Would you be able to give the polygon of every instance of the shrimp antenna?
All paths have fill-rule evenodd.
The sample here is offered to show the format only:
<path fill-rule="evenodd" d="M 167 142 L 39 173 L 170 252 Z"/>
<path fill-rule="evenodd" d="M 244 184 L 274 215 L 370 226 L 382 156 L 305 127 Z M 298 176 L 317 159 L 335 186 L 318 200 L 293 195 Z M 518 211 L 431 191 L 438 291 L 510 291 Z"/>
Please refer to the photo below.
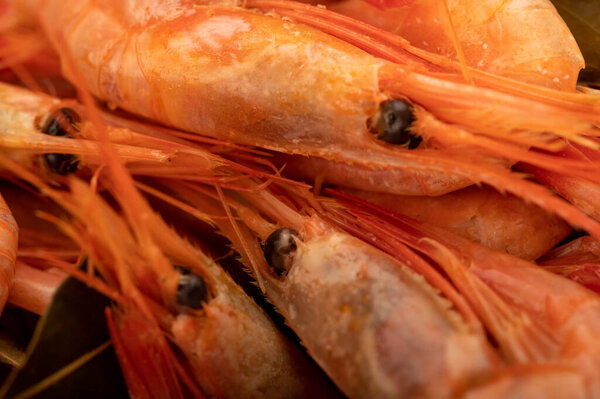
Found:
<path fill-rule="evenodd" d="M 468 83 L 473 83 L 467 64 L 464 52 L 462 47 L 459 41 L 456 31 L 449 8 L 448 1 L 446 0 L 440 0 L 441 6 L 443 9 L 443 13 L 446 17 L 447 22 L 449 27 L 450 36 L 458 58 L 463 75 Z"/>

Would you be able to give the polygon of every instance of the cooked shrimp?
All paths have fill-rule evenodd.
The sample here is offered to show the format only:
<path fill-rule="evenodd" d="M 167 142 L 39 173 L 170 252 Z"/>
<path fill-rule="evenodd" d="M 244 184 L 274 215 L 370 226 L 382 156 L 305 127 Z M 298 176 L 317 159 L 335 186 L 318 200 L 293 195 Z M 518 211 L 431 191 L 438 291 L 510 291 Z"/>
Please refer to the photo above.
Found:
<path fill-rule="evenodd" d="M 550 2 L 546 0 L 529 2 L 515 1 L 446 1 L 430 0 L 398 5 L 393 2 L 382 2 L 375 7 L 367 2 L 358 0 L 333 1 L 328 5 L 331 9 L 346 15 L 363 20 L 402 36 L 416 46 L 441 55 L 452 57 L 462 49 L 467 65 L 522 81 L 569 91 L 574 89 L 579 71 L 584 65 L 582 56 L 572 35 Z M 548 171 L 542 166 L 527 166 L 526 170 L 533 173 L 536 178 L 596 219 L 600 218 L 600 212 L 591 200 L 597 193 L 600 187 L 597 182 L 592 182 L 557 171 Z M 556 155 L 563 159 L 586 159 L 575 154 L 586 149 L 566 150 L 567 156 L 564 151 Z M 589 157 L 598 160 L 597 154 Z"/>
<path fill-rule="evenodd" d="M 42 1 L 37 9 L 43 29 L 60 54 L 64 74 L 87 85 L 92 93 L 111 104 L 169 125 L 239 143 L 291 153 L 317 156 L 367 170 L 360 179 L 370 181 L 369 172 L 378 175 L 391 171 L 386 187 L 392 190 L 402 183 L 394 179 L 394 171 L 407 170 L 438 178 L 450 174 L 445 191 L 483 181 L 503 191 L 509 191 L 560 215 L 570 223 L 597 231 L 582 214 L 524 183 L 507 177 L 488 154 L 508 156 L 510 163 L 524 159 L 577 175 L 598 176 L 594 166 L 541 157 L 522 149 L 522 145 L 548 146 L 558 136 L 586 142 L 581 136 L 599 119 L 597 96 L 538 89 L 526 90 L 515 83 L 495 82 L 512 94 L 459 83 L 457 75 L 432 73 L 432 64 L 386 42 L 367 40 L 362 46 L 373 53 L 390 55 L 397 63 L 374 57 L 353 45 L 367 37 L 362 26 L 332 19 L 325 23 L 320 14 L 328 11 L 292 2 L 257 0 L 247 4 L 313 24 L 352 42 L 347 42 L 305 25 L 235 6 L 198 4 L 181 0 L 169 4 L 150 1 L 136 7 L 108 2 L 81 1 L 67 6 L 62 1 Z M 411 146 L 410 122 L 415 119 L 418 133 L 427 132 L 428 140 L 444 144 L 428 150 L 395 148 L 374 138 L 366 126 L 377 126 L 390 109 L 395 113 L 408 113 L 403 126 L 391 140 Z M 486 152 L 486 156 L 474 156 L 473 146 Z M 428 186 L 440 183 L 432 179 L 423 181 L 427 193 Z M 456 155 L 464 156 L 466 146 L 472 154 L 463 160 Z"/>
<path fill-rule="evenodd" d="M 350 199 L 341 193 L 348 211 L 329 201 L 323 203 L 331 218 L 341 225 L 353 230 L 359 227 L 365 237 L 375 233 L 374 245 L 379 245 L 377 240 L 388 241 L 398 240 L 425 254 L 439 264 L 473 307 L 510 365 L 525 365 L 532 375 L 521 380 L 519 374 L 513 375 L 516 392 L 524 392 L 537 386 L 546 371 L 565 371 L 575 379 L 565 379 L 573 383 L 575 392 L 582 392 L 585 397 L 595 397 L 599 394 L 598 355 L 600 351 L 600 343 L 597 337 L 600 326 L 600 298 L 594 293 L 569 280 L 548 272 L 535 265 L 509 255 L 500 253 L 403 216 L 395 215 L 362 201 Z"/>
<path fill-rule="evenodd" d="M 67 235 L 81 246 L 89 257 L 88 261 L 103 277 L 110 288 L 106 290 L 119 306 L 107 315 L 115 344 L 125 376 L 134 395 L 150 394 L 156 397 L 182 397 L 186 392 L 198 395 L 225 397 L 334 397 L 338 395 L 325 378 L 277 329 L 257 305 L 209 258 L 171 230 L 161 218 L 152 211 L 133 186 L 115 154 L 108 153 L 109 174 L 103 181 L 120 205 L 123 214 L 119 215 L 87 184 L 72 176 L 67 181 L 70 192 L 53 190 L 40 179 L 7 158 L 0 159 L 3 165 L 38 188 L 72 214 L 76 223 L 56 222 Z M 186 370 L 169 347 L 165 333 L 185 356 L 184 364 L 189 365 L 195 382 L 191 382 Z M 149 346 L 155 351 L 157 358 L 147 355 Z"/>
<path fill-rule="evenodd" d="M 78 171 L 87 173 L 105 163 L 99 145 L 99 140 L 83 106 L 75 100 L 62 100 L 0 82 L 0 151 L 22 165 L 44 171 L 50 176 L 64 175 Z M 167 175 L 196 180 L 221 181 L 226 171 L 218 172 L 219 167 L 240 168 L 231 162 L 212 154 L 207 148 L 176 137 L 178 133 L 144 123 L 132 121 L 104 112 L 101 116 L 107 120 L 106 133 L 115 146 L 120 158 L 127 166 L 130 172 L 140 175 Z M 215 141 L 209 144 L 237 150 L 237 153 L 251 155 L 252 151 Z"/>
<path fill-rule="evenodd" d="M 241 225 L 220 219 L 214 221 L 240 252 L 265 293 L 285 317 L 287 322 L 299 336 L 309 352 L 346 395 L 353 397 L 452 397 L 474 381 L 486 375 L 493 369 L 494 359 L 468 308 L 461 307 L 461 298 L 451 294 L 453 290 L 420 258 L 409 251 L 396 261 L 370 246 L 333 227 L 316 215 L 305 216 L 264 190 L 239 194 L 257 208 L 245 206 L 231 198 L 222 198 L 224 205 L 212 200 L 200 186 L 170 182 L 163 183 L 187 202 L 216 216 L 232 212 L 235 219 L 241 219 Z M 422 268 L 436 287 L 447 293 L 457 305 L 456 309 L 411 268 Z M 259 247 L 256 236 L 263 241 L 264 251 Z"/>
<path fill-rule="evenodd" d="M 78 168 L 80 162 L 96 165 L 100 164 L 100 153 L 97 143 L 87 140 L 70 140 L 74 136 L 79 136 L 85 134 L 85 127 L 80 124 L 81 118 L 76 112 L 57 99 L 42 94 L 36 93 L 0 82 L 0 146 L 4 153 L 24 165 L 44 169 L 56 173 L 62 174 L 74 171 Z M 122 158 L 131 161 L 141 161 L 146 160 L 150 162 L 163 163 L 168 160 L 170 153 L 158 150 L 152 151 L 125 145 L 118 145 Z M 46 154 L 43 158 L 38 154 Z M 78 154 L 80 158 L 74 155 Z"/>

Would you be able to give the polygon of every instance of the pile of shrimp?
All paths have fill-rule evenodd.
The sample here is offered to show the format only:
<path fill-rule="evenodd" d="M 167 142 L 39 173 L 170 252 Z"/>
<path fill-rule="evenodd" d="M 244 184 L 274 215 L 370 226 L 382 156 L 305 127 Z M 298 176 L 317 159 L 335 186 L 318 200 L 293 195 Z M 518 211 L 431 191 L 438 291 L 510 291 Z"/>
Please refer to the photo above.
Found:
<path fill-rule="evenodd" d="M 576 83 L 585 62 L 572 35 L 549 0 L 345 0 L 323 1 L 262 0 L 228 1 L 0 0 L 0 177 L 0 311 L 8 305 L 41 315 L 51 306 L 53 296 L 67 277 L 77 278 L 112 301 L 104 316 L 128 392 L 133 398 L 335 398 L 599 398 L 600 386 L 600 202 L 600 94 Z M 20 368 L 25 360 L 22 350 L 0 345 L 0 359 Z M 62 377 L 60 371 L 22 393 L 27 398 Z"/>

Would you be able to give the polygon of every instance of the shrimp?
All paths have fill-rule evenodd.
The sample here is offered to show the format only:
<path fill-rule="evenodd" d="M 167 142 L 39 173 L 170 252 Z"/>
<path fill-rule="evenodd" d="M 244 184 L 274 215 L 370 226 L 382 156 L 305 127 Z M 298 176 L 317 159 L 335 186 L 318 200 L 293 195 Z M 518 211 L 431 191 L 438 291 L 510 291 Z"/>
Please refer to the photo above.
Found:
<path fill-rule="evenodd" d="M 77 222 L 68 222 L 52 219 L 65 234 L 80 245 L 88 256 L 88 263 L 103 276 L 105 283 L 98 282 L 50 257 L 50 263 L 67 270 L 115 300 L 115 308 L 107 313 L 109 328 L 126 380 L 134 396 L 182 397 L 186 392 L 195 396 L 240 397 L 338 397 L 337 393 L 324 376 L 274 326 L 264 313 L 210 258 L 176 234 L 148 205 L 134 188 L 129 176 L 114 153 L 106 152 L 109 174 L 101 181 L 118 203 L 124 214 L 119 215 L 87 184 L 72 175 L 63 179 L 70 191 L 53 189 L 36 176 L 8 158 L 2 157 L 0 162 L 19 177 L 31 183 L 69 212 Z M 182 363 L 170 348 L 167 336 L 184 356 Z M 194 379 L 188 376 L 188 366 Z"/>
<path fill-rule="evenodd" d="M 0 82 L 0 151 L 23 166 L 45 173 L 51 178 L 76 172 L 83 175 L 90 174 L 92 170 L 104 164 L 99 138 L 92 125 L 85 107 L 75 100 L 63 100 Z M 104 112 L 100 116 L 106 120 L 106 133 L 115 147 L 121 161 L 125 163 L 129 171 L 137 175 L 172 176 L 194 180 L 220 181 L 223 185 L 227 169 L 240 169 L 239 165 L 213 154 L 208 148 L 220 145 L 239 154 L 251 155 L 252 151 L 247 150 L 214 140 L 203 146 L 177 137 L 178 133 Z"/>
<path fill-rule="evenodd" d="M 453 59 L 460 50 L 465 62 L 468 66 L 517 80 L 566 91 L 574 91 L 579 73 L 584 66 L 584 59 L 572 34 L 549 0 L 520 1 L 516 0 L 490 0 L 478 1 L 456 0 L 428 0 L 400 6 L 384 1 L 378 4 L 361 0 L 343 0 L 320 3 L 337 12 L 364 21 L 401 36 L 417 47 Z"/>
<path fill-rule="evenodd" d="M 252 207 L 244 205 L 225 193 L 221 196 L 193 183 L 162 181 L 163 185 L 188 203 L 215 215 L 231 215 L 231 222 L 219 218 L 214 221 L 242 255 L 263 291 L 285 317 L 287 322 L 299 336 L 311 355 L 347 396 L 355 397 L 453 397 L 472 382 L 484 377 L 494 368 L 495 360 L 468 308 L 462 307 L 460 297 L 452 294 L 453 288 L 449 286 L 419 257 L 407 250 L 404 258 L 395 261 L 385 254 L 332 226 L 316 215 L 308 216 L 282 201 L 265 189 L 239 193 Z M 448 293 L 456 308 L 438 294 L 434 286 Z M 410 268 L 423 268 L 430 280 L 426 281 Z M 264 244 L 264 251 L 258 246 L 257 236 Z"/>
<path fill-rule="evenodd" d="M 370 184 L 394 193 L 404 182 L 396 177 L 399 170 L 421 174 L 423 192 L 410 194 L 421 195 L 433 192 L 440 179 L 450 176 L 443 186 L 445 193 L 480 181 L 524 198 L 565 218 L 568 222 L 597 232 L 597 226 L 582 214 L 539 189 L 506 174 L 506 161 L 497 161 L 498 156 L 510 158 L 508 164 L 524 159 L 550 168 L 597 179 L 596 166 L 583 162 L 570 162 L 523 149 L 523 145 L 551 146 L 559 136 L 587 143 L 582 137 L 600 117 L 596 95 L 565 93 L 487 77 L 503 91 L 460 83 L 460 75 L 445 71 L 389 41 L 394 38 L 370 39 L 364 26 L 355 21 L 340 21 L 334 13 L 299 3 L 256 0 L 247 5 L 295 19 L 303 24 L 237 6 L 179 1 L 167 4 L 149 1 L 142 7 L 106 2 L 80 1 L 73 5 L 51 0 L 41 2 L 36 9 L 43 29 L 60 56 L 65 75 L 86 85 L 93 94 L 117 107 L 178 128 L 238 143 L 289 153 L 317 156 L 342 167 L 347 177 L 356 165 L 361 171 L 355 178 L 368 190 L 367 182 L 384 180 L 385 184 Z M 399 136 L 388 139 L 409 146 L 419 140 L 408 134 L 410 125 L 432 145 L 405 150 L 375 139 L 368 126 L 381 125 L 387 112 L 406 116 Z M 320 30 L 303 25 L 312 21 Z M 99 47 L 98 34 L 104 39 Z M 324 23 L 323 15 L 332 18 Z M 389 59 L 376 58 L 373 53 Z"/>
<path fill-rule="evenodd" d="M 569 234 L 570 228 L 558 218 L 513 196 L 505 196 L 487 186 L 477 187 L 472 186 L 440 197 L 420 197 L 400 196 L 355 190 L 343 190 L 352 194 L 391 210 L 429 224 L 441 227 L 453 233 L 491 248 L 528 260 L 534 260 L 546 253 Z"/>
<path fill-rule="evenodd" d="M 546 0 L 530 2 L 510 1 L 484 1 L 478 2 L 456 1 L 429 1 L 415 2 L 405 7 L 387 8 L 385 2 L 377 8 L 361 0 L 348 0 L 330 3 L 330 8 L 343 14 L 366 21 L 402 36 L 418 47 L 430 50 L 435 53 L 451 57 L 463 50 L 465 62 L 471 66 L 522 81 L 556 88 L 560 90 L 572 91 L 576 83 L 576 77 L 584 64 L 582 56 L 572 35 L 550 2 Z M 590 182 L 583 178 L 546 170 L 542 167 L 527 165 L 524 169 L 550 188 L 596 219 L 600 218 L 600 212 L 589 198 L 593 198 L 599 190 L 597 182 Z M 555 154 L 564 159 L 598 159 L 597 151 L 591 151 L 568 142 L 566 150 Z M 452 24 L 452 20 L 460 20 L 461 24 Z M 518 22 L 518 30 L 512 27 Z M 527 35 L 520 34 L 526 29 Z"/>
<path fill-rule="evenodd" d="M 330 9 L 352 17 L 360 19 L 402 36 L 416 46 L 451 58 L 457 53 L 463 54 L 464 61 L 470 66 L 525 82 L 542 85 L 568 91 L 573 91 L 579 71 L 584 65 L 582 56 L 572 35 L 550 2 L 546 0 L 529 2 L 513 1 L 421 1 L 399 7 L 394 4 L 376 4 L 379 8 L 359 0 L 347 0 L 328 3 Z M 597 182 L 590 182 L 583 178 L 546 170 L 539 166 L 526 166 L 525 170 L 531 173 L 540 181 L 597 220 L 600 212 L 589 198 L 593 198 L 599 190 Z M 564 159 L 598 159 L 597 151 L 587 151 L 569 143 L 566 150 L 555 155 Z M 582 157 L 579 152 L 588 153 Z M 451 21 L 461 21 L 459 25 Z"/>
<path fill-rule="evenodd" d="M 54 98 L 6 84 L 0 82 L 0 146 L 6 154 L 21 164 L 60 174 L 64 174 L 76 170 L 81 162 L 98 166 L 100 162 L 100 152 L 96 143 L 84 140 L 71 140 L 72 136 L 84 135 L 86 130 L 78 114 L 59 100 Z M 150 152 L 132 146 L 118 145 L 123 160 L 136 161 L 146 160 L 164 163 L 171 154 L 158 150 Z M 77 159 L 74 154 L 87 157 L 90 159 Z M 40 153 L 47 154 L 41 158 Z"/>
<path fill-rule="evenodd" d="M 472 306 L 499 347 L 506 361 L 515 370 L 508 381 L 504 379 L 490 382 L 490 386 L 476 389 L 482 396 L 486 391 L 489 397 L 509 397 L 516 394 L 548 392 L 541 382 L 554 374 L 566 382 L 579 397 L 598 397 L 600 386 L 597 363 L 600 343 L 596 337 L 600 318 L 600 300 L 596 294 L 565 278 L 552 274 L 533 264 L 470 242 L 449 233 L 352 198 L 345 194 L 335 194 L 343 199 L 342 205 L 330 200 L 322 201 L 324 211 L 335 224 L 356 231 L 359 227 L 361 235 L 378 246 L 379 238 L 385 242 L 398 240 L 425 254 L 439 264 Z M 518 373 L 520 365 L 527 367 Z"/>
<path fill-rule="evenodd" d="M 131 121 L 106 113 L 103 118 L 110 123 L 111 139 L 126 148 L 135 149 L 140 158 L 135 160 L 128 159 L 127 153 L 121 153 L 121 158 L 128 163 L 128 168 L 133 174 L 159 176 L 172 175 L 182 179 L 187 175 L 198 179 L 204 168 L 207 180 L 213 177 L 220 165 L 228 164 L 226 160 L 220 159 L 196 145 L 183 141 L 176 142 L 175 132 L 167 131 L 162 134 L 160 129 L 137 122 Z M 83 117 L 85 110 L 76 102 L 69 100 L 61 101 L 20 89 L 13 86 L 0 84 L 0 88 L 5 90 L 4 103 L 0 100 L 0 107 L 5 106 L 7 116 L 1 131 L 18 133 L 19 136 L 40 137 L 40 143 L 36 146 L 45 152 L 52 152 L 52 136 L 39 134 L 44 131 L 41 121 L 56 119 L 56 115 L 61 116 L 61 111 L 57 112 L 56 107 L 60 104 L 70 106 L 61 110 L 69 110 L 69 116 L 76 127 L 67 131 L 77 140 L 61 140 L 72 144 L 71 149 L 77 153 L 70 155 L 64 154 L 65 147 L 54 147 L 63 154 L 53 156 L 65 159 L 72 159 L 72 163 L 77 162 L 77 168 L 92 167 L 101 157 L 95 154 L 95 159 L 80 149 L 82 142 L 93 148 L 95 138 L 90 132 L 88 124 Z M 46 170 L 56 163 L 50 164 L 48 156 L 41 157 L 37 154 L 31 152 L 31 138 L 22 143 L 11 145 L 5 138 L 5 146 L 11 149 L 10 155 L 23 163 L 25 158 L 17 155 L 13 148 L 19 148 L 20 152 L 31 155 L 27 164 L 45 166 Z M 549 250 L 558 241 L 549 241 L 548 246 L 536 250 L 530 241 L 526 248 L 515 247 L 516 235 L 511 233 L 501 234 L 495 229 L 488 237 L 495 240 L 509 240 L 509 243 L 498 242 L 498 245 L 510 246 L 516 250 L 533 250 L 533 254 L 522 254 L 531 259 Z M 551 221 L 557 229 L 544 229 L 548 234 L 555 232 L 559 241 L 561 232 L 566 232 L 566 226 L 553 219 Z M 190 154 L 199 154 L 198 161 L 185 168 L 182 158 Z M 153 160 L 151 156 L 142 157 L 146 150 L 149 154 L 160 151 L 168 157 L 168 162 L 157 159 Z M 294 163 L 290 163 L 286 169 L 287 174 L 293 170 Z M 503 198 L 498 194 L 490 193 L 491 198 Z M 428 200 L 432 205 L 439 200 Z M 452 199 L 461 194 L 451 195 Z M 522 227 L 527 225 L 523 223 L 518 224 Z M 0 137 L 0 146 L 4 143 Z M 311 167 L 319 166 L 316 162 Z M 79 121 L 74 123 L 73 117 Z M 23 148 L 28 144 L 27 151 Z M 167 162 L 169 167 L 163 167 Z M 537 235 L 541 240 L 543 235 Z M 474 192 L 470 190 L 461 192 Z"/>

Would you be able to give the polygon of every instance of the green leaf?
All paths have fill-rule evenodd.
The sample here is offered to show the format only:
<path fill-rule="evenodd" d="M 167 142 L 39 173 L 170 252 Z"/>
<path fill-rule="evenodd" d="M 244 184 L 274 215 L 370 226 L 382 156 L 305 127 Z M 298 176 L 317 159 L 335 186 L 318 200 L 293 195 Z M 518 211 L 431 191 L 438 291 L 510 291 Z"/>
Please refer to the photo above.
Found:
<path fill-rule="evenodd" d="M 595 86 L 600 86 L 600 1 L 596 0 L 552 0 L 556 8 L 567 24 L 574 36 L 582 52 L 586 62 L 586 67 L 580 76 L 580 82 L 589 84 Z"/>
<path fill-rule="evenodd" d="M 10 398 L 22 392 L 106 342 L 110 339 L 104 315 L 104 308 L 110 305 L 109 300 L 84 284 L 73 278 L 69 278 L 59 287 L 49 308 L 38 324 L 27 351 L 27 361 L 21 370 L 14 370 L 2 388 L 3 398 Z M 129 398 L 127 391 L 113 348 L 110 346 L 98 355 L 70 374 L 35 396 L 35 398 L 65 398 L 69 397 L 88 398 Z"/>

